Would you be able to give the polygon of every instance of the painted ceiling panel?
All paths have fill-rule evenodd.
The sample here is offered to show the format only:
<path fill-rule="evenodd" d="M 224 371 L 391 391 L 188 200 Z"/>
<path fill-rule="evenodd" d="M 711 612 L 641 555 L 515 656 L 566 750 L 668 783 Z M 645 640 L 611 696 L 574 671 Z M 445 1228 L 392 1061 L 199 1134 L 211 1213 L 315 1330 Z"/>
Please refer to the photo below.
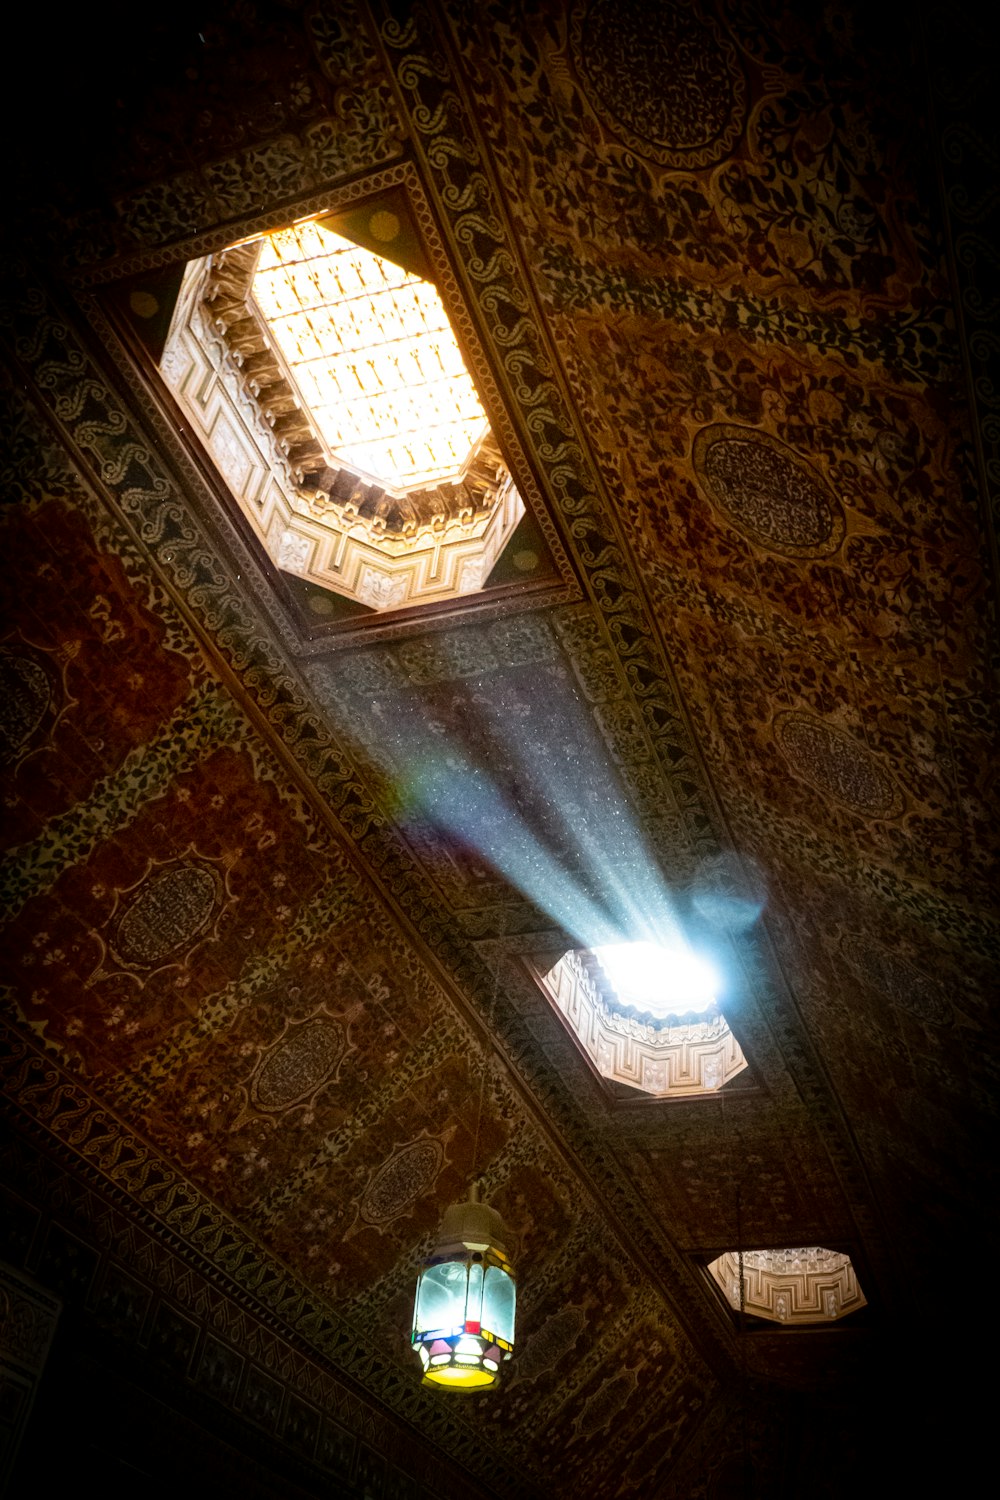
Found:
<path fill-rule="evenodd" d="M 80 115 L 79 143 L 46 169 L 59 209 L 27 212 L 30 245 L 1 313 L 9 452 L 0 658 L 5 806 L 3 1066 L 10 1261 L 66 1297 L 141 1368 L 173 1369 L 174 1392 L 207 1391 L 206 1429 L 256 1434 L 263 1463 L 305 1493 L 486 1495 L 719 1496 L 736 1471 L 766 1494 L 838 1493 L 871 1435 L 881 1373 L 904 1380 L 914 1310 L 942 1340 L 948 1317 L 926 1294 L 952 1244 L 983 1229 L 986 1133 L 995 1115 L 996 814 L 990 657 L 997 582 L 976 477 L 979 452 L 925 119 L 916 31 L 855 7 L 569 3 L 379 7 L 225 7 L 196 39 L 150 19 L 136 43 L 143 68 Z M 149 354 L 182 264 L 303 218 L 349 214 L 381 193 L 404 195 L 418 235 L 441 244 L 460 340 L 479 350 L 508 441 L 526 454 L 542 528 L 570 557 L 558 591 L 381 618 L 348 640 L 304 631 L 283 608 L 274 572 L 176 411 Z M 531 964 L 593 941 L 585 928 L 655 900 L 717 951 L 728 980 L 722 1007 L 749 1060 L 747 1077 L 707 1100 L 645 1100 L 599 1079 L 532 979 Z M 519 1347 L 500 1391 L 454 1404 L 421 1391 L 407 1337 L 412 1279 L 443 1211 L 476 1175 L 511 1228 L 519 1277 Z M 852 1255 L 870 1308 L 825 1332 L 747 1329 L 712 1289 L 703 1266 L 737 1248 L 823 1245 Z"/>

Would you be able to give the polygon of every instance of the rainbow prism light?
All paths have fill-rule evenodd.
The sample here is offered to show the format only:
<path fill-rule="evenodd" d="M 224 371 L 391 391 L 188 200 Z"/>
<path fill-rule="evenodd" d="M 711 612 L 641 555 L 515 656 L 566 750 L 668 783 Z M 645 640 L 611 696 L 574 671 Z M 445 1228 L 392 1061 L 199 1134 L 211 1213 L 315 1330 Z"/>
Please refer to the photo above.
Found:
<path fill-rule="evenodd" d="M 478 1184 L 472 1184 L 469 1201 L 447 1208 L 434 1247 L 418 1276 L 411 1341 L 422 1363 L 424 1384 L 464 1392 L 483 1390 L 497 1383 L 501 1364 L 513 1353 L 516 1294 L 514 1274 L 506 1249 L 507 1232 L 499 1213 L 479 1201 Z"/>

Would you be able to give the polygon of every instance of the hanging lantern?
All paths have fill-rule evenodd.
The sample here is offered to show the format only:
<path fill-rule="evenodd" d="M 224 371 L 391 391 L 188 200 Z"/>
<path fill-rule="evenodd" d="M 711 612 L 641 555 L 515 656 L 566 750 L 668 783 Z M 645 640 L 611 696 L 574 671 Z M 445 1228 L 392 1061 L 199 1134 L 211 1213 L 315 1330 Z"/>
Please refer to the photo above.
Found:
<path fill-rule="evenodd" d="M 516 1290 L 513 1271 L 505 1249 L 506 1230 L 499 1213 L 479 1201 L 478 1184 L 473 1184 L 468 1202 L 447 1208 L 435 1245 L 418 1278 L 411 1341 L 420 1358 L 426 1384 L 464 1391 L 482 1390 L 496 1383 L 501 1365 L 513 1352 Z"/>

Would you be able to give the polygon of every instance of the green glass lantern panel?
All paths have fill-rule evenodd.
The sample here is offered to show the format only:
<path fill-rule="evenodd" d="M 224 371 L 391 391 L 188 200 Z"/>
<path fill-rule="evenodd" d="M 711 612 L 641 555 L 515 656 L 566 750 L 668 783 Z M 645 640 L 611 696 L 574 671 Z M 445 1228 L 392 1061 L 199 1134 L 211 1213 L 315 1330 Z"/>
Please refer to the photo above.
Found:
<path fill-rule="evenodd" d="M 467 1268 L 464 1261 L 448 1261 L 425 1269 L 421 1277 L 414 1326 L 415 1333 L 462 1326 L 466 1318 Z"/>
<path fill-rule="evenodd" d="M 513 1278 L 497 1266 L 490 1266 L 486 1269 L 482 1310 L 482 1326 L 511 1345 L 514 1340 L 516 1290 Z"/>
<path fill-rule="evenodd" d="M 466 1318 L 472 1321 L 479 1322 L 483 1291 L 483 1267 L 481 1262 L 474 1262 L 469 1266 L 468 1277 L 468 1289 Z"/>

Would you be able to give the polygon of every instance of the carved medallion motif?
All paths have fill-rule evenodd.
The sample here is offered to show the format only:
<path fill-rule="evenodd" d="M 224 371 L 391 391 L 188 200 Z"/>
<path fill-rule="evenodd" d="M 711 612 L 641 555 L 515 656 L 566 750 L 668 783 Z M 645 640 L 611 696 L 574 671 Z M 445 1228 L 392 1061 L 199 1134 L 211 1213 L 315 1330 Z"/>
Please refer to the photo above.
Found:
<path fill-rule="evenodd" d="M 938 983 L 907 960 L 882 945 L 859 934 L 847 934 L 841 943 L 841 951 L 848 966 L 865 984 L 920 1020 L 941 1025 L 951 1020 L 949 1007 Z"/>
<path fill-rule="evenodd" d="M 424 1138 L 410 1143 L 392 1156 L 373 1176 L 363 1196 L 360 1207 L 360 1217 L 371 1225 L 384 1225 L 408 1209 L 413 1202 L 430 1188 L 440 1169 L 444 1158 L 444 1150 L 441 1142 L 433 1138 Z"/>
<path fill-rule="evenodd" d="M 830 555 L 840 547 L 846 529 L 839 501 L 805 460 L 767 433 L 728 424 L 714 424 L 701 430 L 694 441 L 692 457 L 701 487 L 714 507 L 747 539 L 765 549 L 789 556 L 817 557 Z"/>
<path fill-rule="evenodd" d="M 206 863 L 185 859 L 149 874 L 131 894 L 113 929 L 110 947 L 119 960 L 132 967 L 153 967 L 190 947 L 206 930 L 216 909 L 220 893 L 220 882 L 216 873 Z"/>
<path fill-rule="evenodd" d="M 678 7 L 640 4 L 638 0 L 595 0 L 573 7 L 571 37 L 576 63 L 586 81 L 588 97 L 605 122 L 636 152 L 671 166 L 703 166 L 719 160 L 730 148 L 743 127 L 745 88 L 734 47 L 714 21 Z"/>
<path fill-rule="evenodd" d="M 778 746 L 794 774 L 822 793 L 831 797 L 854 812 L 877 818 L 897 817 L 902 809 L 902 797 L 897 785 L 864 744 L 812 714 L 788 712 L 775 719 L 775 734 Z"/>
<path fill-rule="evenodd" d="M 308 1097 L 335 1073 L 345 1050 L 345 1035 L 343 1025 L 331 1018 L 314 1018 L 291 1029 L 265 1056 L 251 1084 L 251 1098 L 254 1104 L 263 1110 L 282 1110 Z"/>
<path fill-rule="evenodd" d="M 18 759 L 38 729 L 51 703 L 52 689 L 48 676 L 37 660 L 23 652 L 0 647 L 0 764 L 7 765 Z"/>
<path fill-rule="evenodd" d="M 523 1350 L 518 1353 L 516 1374 L 519 1379 L 533 1379 L 544 1372 L 553 1368 L 577 1340 L 585 1322 L 584 1312 L 578 1307 L 567 1307 L 549 1317 L 546 1321 L 528 1340 Z"/>
<path fill-rule="evenodd" d="M 577 1435 L 589 1435 L 607 1429 L 635 1390 L 637 1382 L 634 1372 L 619 1374 L 604 1381 L 601 1386 L 588 1400 L 581 1414 L 574 1423 Z"/>

